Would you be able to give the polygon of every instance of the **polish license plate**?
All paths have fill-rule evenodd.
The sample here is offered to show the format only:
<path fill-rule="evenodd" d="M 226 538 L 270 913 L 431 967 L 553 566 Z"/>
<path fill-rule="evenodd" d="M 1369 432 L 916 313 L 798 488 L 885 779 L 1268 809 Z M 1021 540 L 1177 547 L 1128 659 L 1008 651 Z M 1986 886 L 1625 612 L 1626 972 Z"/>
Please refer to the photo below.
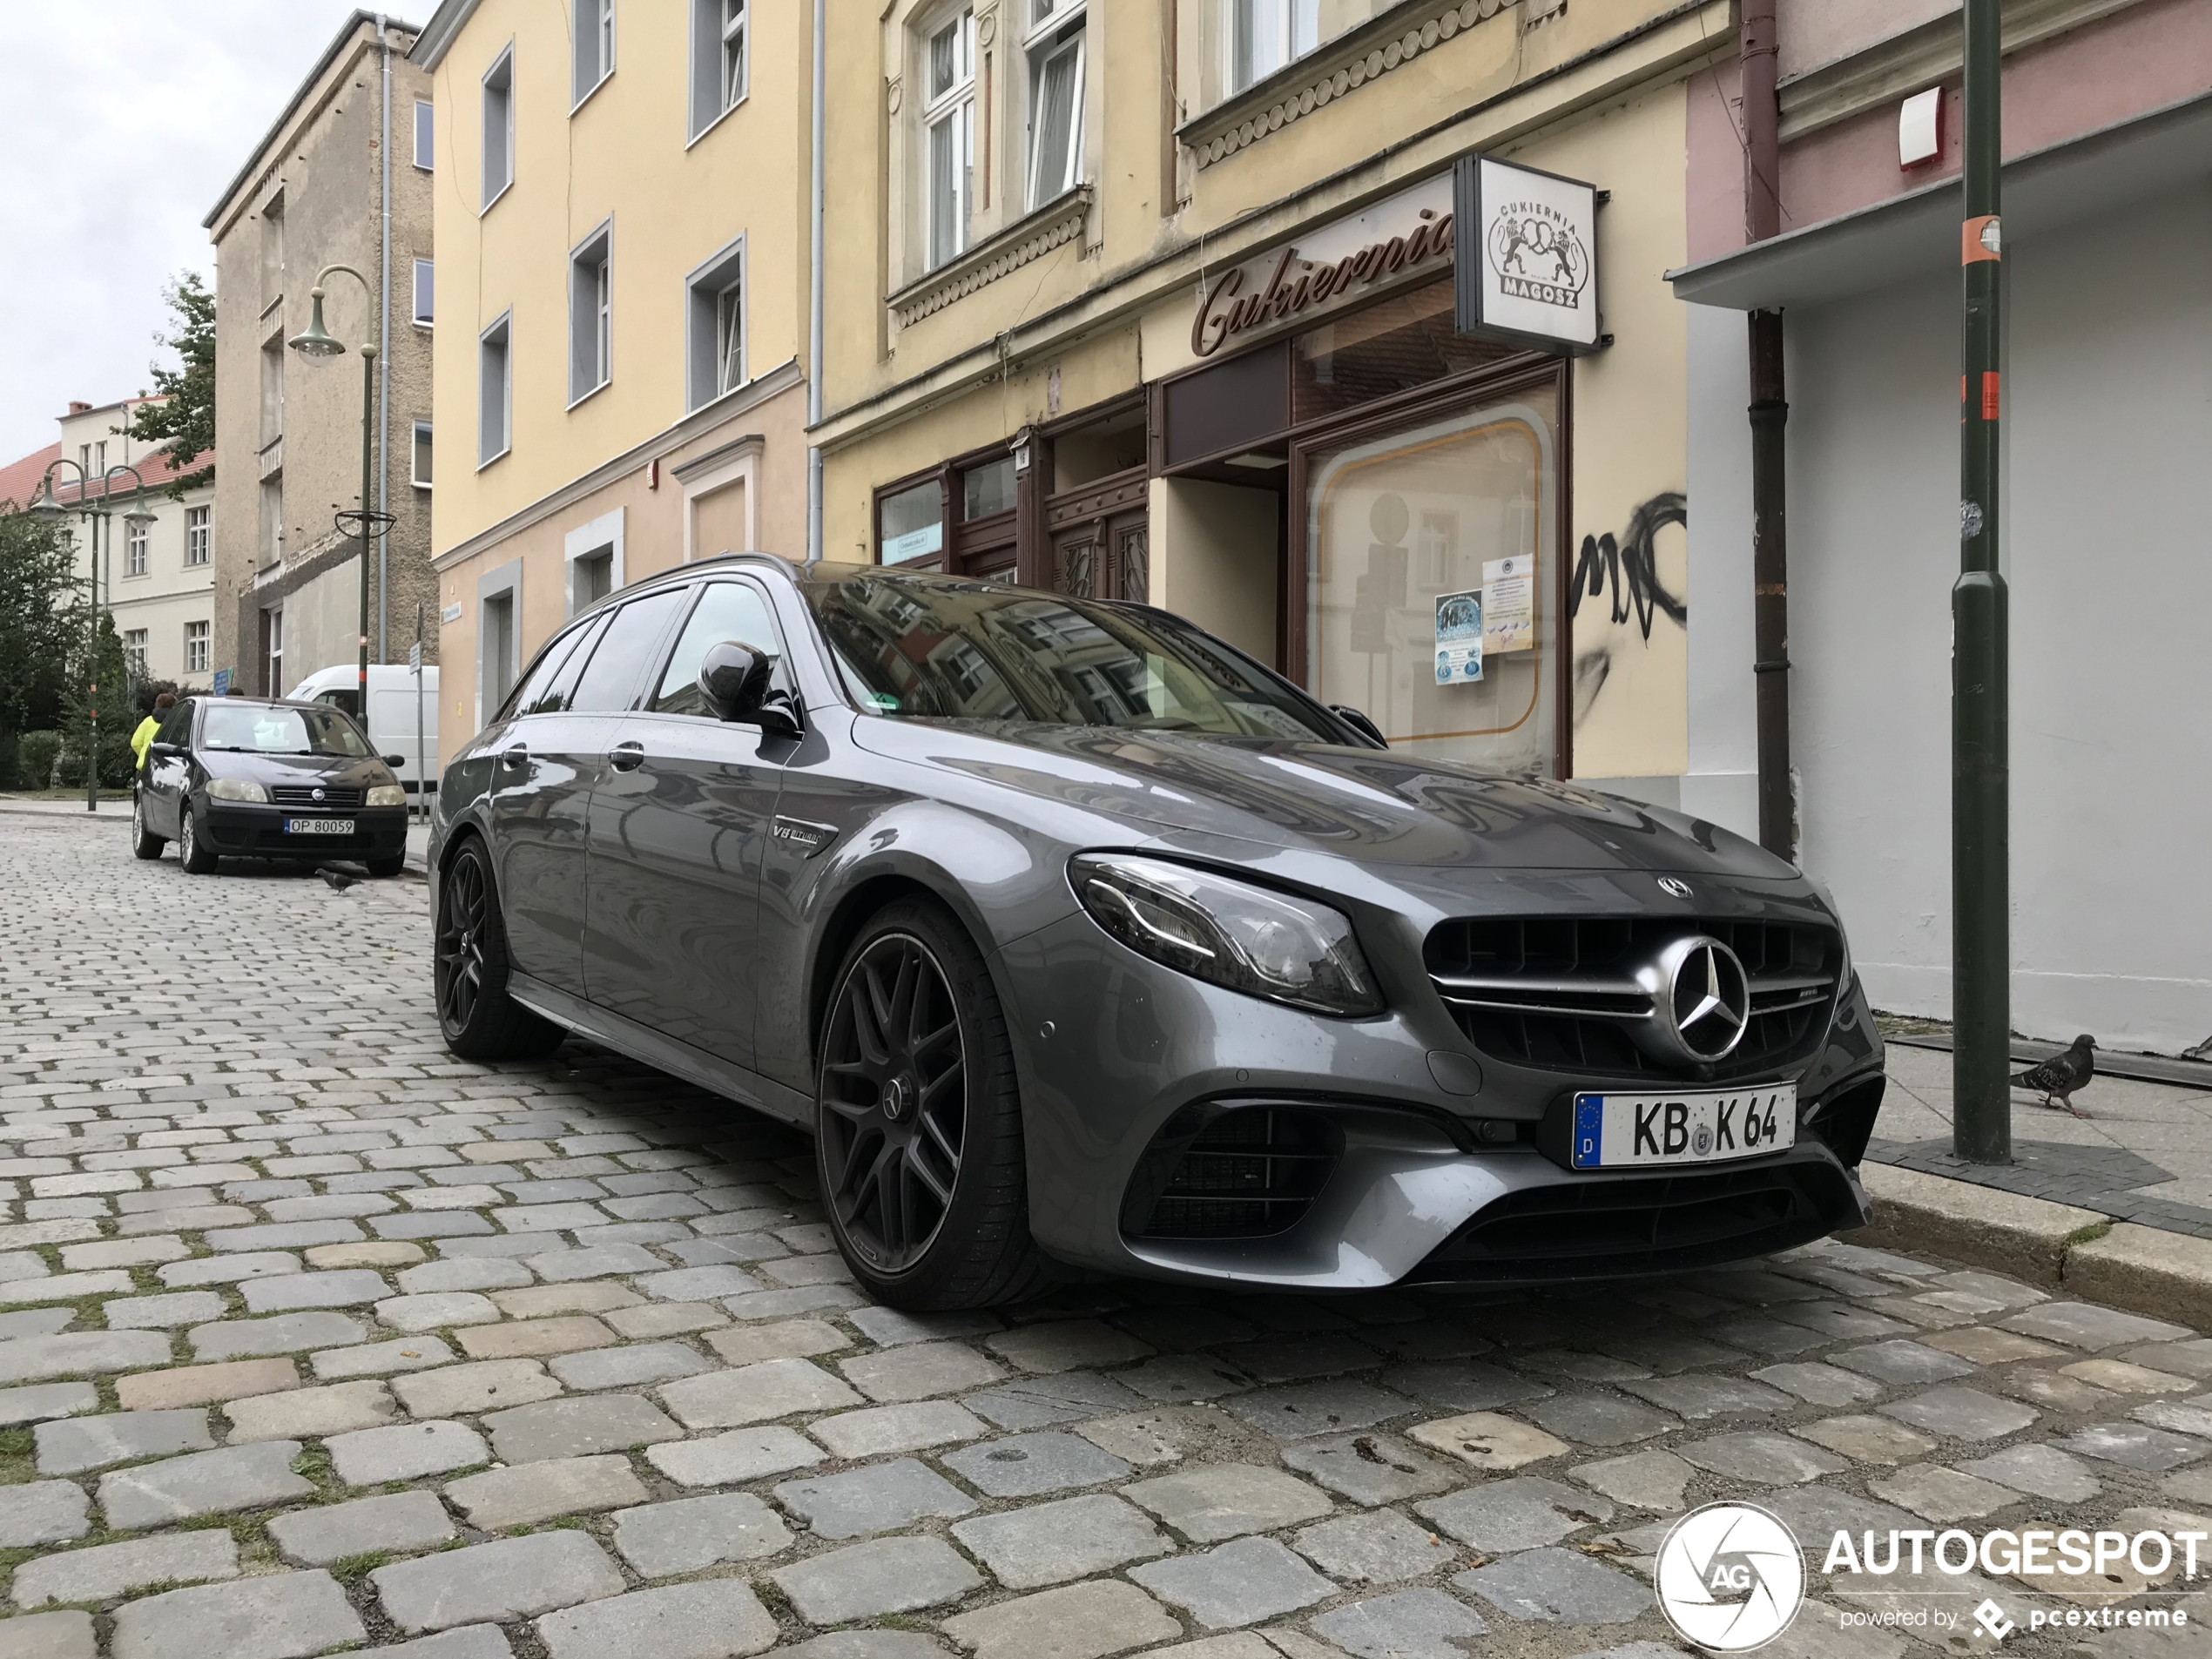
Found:
<path fill-rule="evenodd" d="M 354 827 L 353 820 L 333 818 L 287 818 L 285 821 L 285 832 L 288 834 L 338 836 L 351 835 Z"/>
<path fill-rule="evenodd" d="M 1740 1090 L 1666 1095 L 1578 1093 L 1575 1099 L 1572 1165 L 1578 1170 L 1710 1163 L 1763 1155 L 1795 1144 L 1797 1123 L 1797 1089 L 1792 1083 Z"/>

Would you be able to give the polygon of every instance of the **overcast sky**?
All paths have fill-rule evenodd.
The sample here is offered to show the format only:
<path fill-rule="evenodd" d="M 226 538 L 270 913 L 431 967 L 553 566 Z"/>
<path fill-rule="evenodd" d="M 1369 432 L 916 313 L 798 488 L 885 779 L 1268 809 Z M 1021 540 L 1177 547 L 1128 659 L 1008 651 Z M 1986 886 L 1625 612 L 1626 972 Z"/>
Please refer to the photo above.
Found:
<path fill-rule="evenodd" d="M 0 54 L 0 199 L 10 205 L 5 244 L 15 256 L 0 262 L 0 464 L 57 441 L 56 418 L 73 398 L 102 404 L 151 388 L 150 364 L 174 361 L 155 337 L 171 331 L 162 289 L 180 269 L 197 268 L 212 287 L 212 250 L 200 223 L 354 7 L 339 0 L 4 0 L 8 51 Z M 431 7 L 421 4 L 395 15 L 419 24 Z"/>

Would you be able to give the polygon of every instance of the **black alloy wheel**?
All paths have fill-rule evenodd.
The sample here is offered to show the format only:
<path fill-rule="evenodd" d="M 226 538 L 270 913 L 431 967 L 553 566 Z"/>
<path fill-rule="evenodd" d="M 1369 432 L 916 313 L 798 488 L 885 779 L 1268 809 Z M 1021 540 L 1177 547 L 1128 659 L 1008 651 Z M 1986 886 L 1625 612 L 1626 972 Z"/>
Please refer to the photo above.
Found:
<path fill-rule="evenodd" d="M 818 1082 L 817 1164 L 833 1231 L 854 1276 L 880 1302 L 913 1309 L 970 1308 L 1017 1298 L 1043 1287 L 1049 1271 L 1028 1235 L 1019 1096 L 1003 1016 L 981 955 L 952 915 L 924 900 L 895 902 L 866 926 L 848 953 L 826 1011 Z"/>
<path fill-rule="evenodd" d="M 880 934 L 848 970 L 833 1019 L 821 1082 L 826 1165 L 835 1173 L 832 1197 L 845 1233 L 881 1271 L 907 1271 L 927 1251 L 952 1205 L 966 1133 L 967 1070 L 960 1023 L 943 970 L 921 941 L 906 933 Z"/>
<path fill-rule="evenodd" d="M 434 955 L 434 989 L 441 1030 L 448 1050 L 465 1059 L 528 1057 L 547 1052 L 560 1042 L 565 1032 L 516 1002 L 508 993 L 509 964 L 504 932 L 483 844 L 472 837 L 455 853 L 446 870 L 438 907 Z"/>

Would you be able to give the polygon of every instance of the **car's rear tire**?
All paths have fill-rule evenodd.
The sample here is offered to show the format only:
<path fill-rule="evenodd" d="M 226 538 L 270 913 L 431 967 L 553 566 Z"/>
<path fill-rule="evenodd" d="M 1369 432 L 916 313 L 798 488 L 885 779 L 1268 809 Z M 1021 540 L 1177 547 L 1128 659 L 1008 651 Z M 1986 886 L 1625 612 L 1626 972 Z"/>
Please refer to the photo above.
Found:
<path fill-rule="evenodd" d="M 165 838 L 152 834 L 145 826 L 143 794 L 134 792 L 132 819 L 132 850 L 136 858 L 144 860 L 159 860 L 166 843 Z"/>
<path fill-rule="evenodd" d="M 434 977 L 435 1001 L 442 1035 L 448 1050 L 459 1057 L 474 1060 L 535 1057 L 550 1051 L 566 1035 L 563 1030 L 516 1002 L 507 991 L 510 961 L 485 844 L 472 837 L 455 851 L 442 878 L 436 926 Z"/>
<path fill-rule="evenodd" d="M 187 873 L 202 874 L 215 873 L 219 863 L 219 855 L 204 842 L 197 821 L 197 814 L 188 797 L 180 803 L 179 846 L 181 866 Z"/>
<path fill-rule="evenodd" d="M 382 879 L 398 876 L 404 868 L 404 854 L 383 858 L 374 858 L 365 860 L 367 871 L 372 878 Z"/>
<path fill-rule="evenodd" d="M 983 959 L 962 926 L 939 903 L 910 898 L 889 905 L 864 925 L 839 971 L 826 1015 L 817 1069 L 817 1163 L 825 1209 L 841 1254 L 865 1291 L 884 1305 L 917 1311 L 972 1308 L 1019 1300 L 1046 1289 L 1055 1275 L 1030 1236 L 1020 1096 L 1004 1015 Z"/>

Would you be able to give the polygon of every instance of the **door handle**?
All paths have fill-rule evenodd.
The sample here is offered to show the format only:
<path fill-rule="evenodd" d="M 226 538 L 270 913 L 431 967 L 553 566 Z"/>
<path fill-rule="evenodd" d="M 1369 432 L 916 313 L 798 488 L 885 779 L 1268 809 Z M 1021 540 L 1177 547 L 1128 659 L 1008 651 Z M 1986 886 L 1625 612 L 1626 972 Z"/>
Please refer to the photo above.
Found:
<path fill-rule="evenodd" d="M 645 758 L 645 752 L 641 741 L 629 740 L 617 745 L 610 752 L 609 760 L 613 769 L 618 772 L 631 772 L 639 767 Z"/>
<path fill-rule="evenodd" d="M 519 769 L 528 762 L 529 755 L 526 744 L 517 742 L 499 753 L 498 759 L 501 766 L 510 769 Z"/>

